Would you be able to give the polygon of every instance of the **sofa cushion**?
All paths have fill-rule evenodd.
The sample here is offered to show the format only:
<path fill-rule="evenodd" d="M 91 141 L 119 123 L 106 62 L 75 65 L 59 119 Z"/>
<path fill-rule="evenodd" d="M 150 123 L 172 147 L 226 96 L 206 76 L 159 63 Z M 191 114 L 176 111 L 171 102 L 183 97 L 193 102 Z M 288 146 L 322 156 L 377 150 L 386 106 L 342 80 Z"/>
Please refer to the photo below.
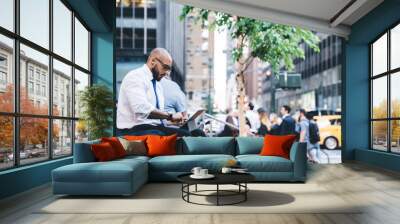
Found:
<path fill-rule="evenodd" d="M 290 150 L 292 145 L 296 139 L 296 135 L 284 135 L 282 136 L 270 135 L 266 134 L 264 138 L 264 144 L 262 149 L 260 155 L 265 156 L 278 156 L 283 157 L 289 159 L 290 157 Z"/>
<path fill-rule="evenodd" d="M 103 137 L 101 140 L 102 143 L 105 142 L 109 143 L 112 147 L 114 151 L 117 158 L 122 158 L 126 156 L 127 154 L 123 146 L 117 137 Z"/>
<path fill-rule="evenodd" d="M 144 160 L 136 159 L 122 159 L 106 162 L 102 162 L 80 163 L 72 164 L 57 168 L 58 169 L 53 170 L 53 181 L 62 182 L 131 182 L 133 177 L 134 173 L 139 172 L 147 172 L 147 164 Z M 147 176 L 147 173 L 142 173 Z"/>
<path fill-rule="evenodd" d="M 93 144 L 91 145 L 91 149 L 96 159 L 96 161 L 100 161 L 101 162 L 113 160 L 119 158 L 116 154 L 116 152 L 111 144 L 107 142 L 103 142 L 98 144 Z"/>
<path fill-rule="evenodd" d="M 239 155 L 235 157 L 238 161 L 241 168 L 247 168 L 249 172 L 292 172 L 293 170 L 293 163 L 289 160 L 282 157 L 274 156 L 270 156 L 250 155 Z"/>
<path fill-rule="evenodd" d="M 264 143 L 264 138 L 262 137 L 237 137 L 236 140 L 237 143 L 236 148 L 236 155 L 253 154 L 258 154 L 260 153 Z"/>
<path fill-rule="evenodd" d="M 148 150 L 148 156 L 153 157 L 158 156 L 171 155 L 175 155 L 176 153 L 176 144 L 177 136 L 176 134 L 174 135 L 167 136 L 149 135 L 147 138 L 146 142 Z"/>
<path fill-rule="evenodd" d="M 149 160 L 149 170 L 153 172 L 156 171 L 171 172 L 169 171 L 180 172 L 191 172 L 192 167 L 202 167 L 214 172 L 218 171 L 226 164 L 228 160 L 235 159 L 232 155 L 220 155 L 210 154 L 208 155 L 184 155 L 164 156 L 154 157 Z"/>
<path fill-rule="evenodd" d="M 217 154 L 234 155 L 235 151 L 235 147 L 234 138 L 230 137 L 183 137 L 181 144 L 181 152 L 177 154 L 191 155 L 208 154 Z"/>

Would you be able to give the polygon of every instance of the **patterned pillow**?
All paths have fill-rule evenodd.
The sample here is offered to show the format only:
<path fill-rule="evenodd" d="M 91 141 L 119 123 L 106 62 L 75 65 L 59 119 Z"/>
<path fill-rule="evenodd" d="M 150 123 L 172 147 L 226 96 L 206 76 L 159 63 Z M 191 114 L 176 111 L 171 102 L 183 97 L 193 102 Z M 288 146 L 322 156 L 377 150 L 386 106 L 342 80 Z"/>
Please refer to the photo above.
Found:
<path fill-rule="evenodd" d="M 125 150 L 127 155 L 131 155 L 146 156 L 147 154 L 147 149 L 144 141 L 138 140 L 127 140 L 123 138 L 119 138 L 119 140 Z"/>

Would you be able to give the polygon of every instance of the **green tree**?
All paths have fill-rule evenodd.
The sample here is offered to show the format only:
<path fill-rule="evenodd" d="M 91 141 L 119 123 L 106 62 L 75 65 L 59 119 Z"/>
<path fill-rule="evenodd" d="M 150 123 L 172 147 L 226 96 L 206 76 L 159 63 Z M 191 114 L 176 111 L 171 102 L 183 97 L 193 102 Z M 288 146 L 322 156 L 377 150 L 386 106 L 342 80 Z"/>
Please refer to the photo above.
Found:
<path fill-rule="evenodd" d="M 113 112 L 112 109 L 114 106 L 113 96 L 112 93 L 106 86 L 96 84 L 85 88 L 80 94 L 80 105 L 83 109 L 82 118 L 85 122 L 79 122 L 87 125 L 89 135 L 89 139 L 95 139 L 107 136 L 109 136 L 108 130 L 112 127 L 112 116 Z"/>
<path fill-rule="evenodd" d="M 189 6 L 185 6 L 181 12 L 180 19 L 182 20 L 190 16 L 192 16 L 196 22 L 201 22 L 202 25 L 209 24 L 209 29 L 228 29 L 231 38 L 236 44 L 232 53 L 232 58 L 239 66 L 236 76 L 236 81 L 238 93 L 237 97 L 238 101 L 239 119 L 240 135 L 245 135 L 245 93 L 246 95 L 244 76 L 244 72 L 256 57 L 259 59 L 270 64 L 273 74 L 277 74 L 280 68 L 283 67 L 290 71 L 294 68 L 293 60 L 297 58 L 304 58 L 304 52 L 300 44 L 304 43 L 312 48 L 314 51 L 319 52 L 318 42 L 319 38 L 312 32 L 301 28 L 278 24 L 268 22 L 254 19 L 231 15 L 226 13 L 200 9 Z M 247 49 L 250 53 L 245 53 Z"/>

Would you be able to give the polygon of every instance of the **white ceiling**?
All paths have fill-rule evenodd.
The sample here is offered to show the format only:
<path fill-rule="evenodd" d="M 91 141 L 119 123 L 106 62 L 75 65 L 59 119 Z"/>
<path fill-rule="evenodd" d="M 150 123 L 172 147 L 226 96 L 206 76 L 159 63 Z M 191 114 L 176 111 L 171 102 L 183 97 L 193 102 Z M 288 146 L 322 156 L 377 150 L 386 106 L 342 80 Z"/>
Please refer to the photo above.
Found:
<path fill-rule="evenodd" d="M 180 3 L 213 10 L 226 12 L 236 15 L 265 20 L 271 22 L 297 26 L 329 34 L 335 34 L 340 36 L 347 37 L 350 33 L 350 26 L 363 16 L 382 2 L 384 0 L 174 0 Z"/>

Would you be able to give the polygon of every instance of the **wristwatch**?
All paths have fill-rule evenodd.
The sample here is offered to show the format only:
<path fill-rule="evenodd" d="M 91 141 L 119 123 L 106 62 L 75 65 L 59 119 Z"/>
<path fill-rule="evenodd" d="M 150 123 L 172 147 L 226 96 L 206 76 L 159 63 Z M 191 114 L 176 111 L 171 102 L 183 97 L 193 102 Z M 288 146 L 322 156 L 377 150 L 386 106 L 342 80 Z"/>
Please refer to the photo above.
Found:
<path fill-rule="evenodd" d="M 171 121 L 173 117 L 173 114 L 172 113 L 168 113 L 168 119 L 166 119 Z"/>

